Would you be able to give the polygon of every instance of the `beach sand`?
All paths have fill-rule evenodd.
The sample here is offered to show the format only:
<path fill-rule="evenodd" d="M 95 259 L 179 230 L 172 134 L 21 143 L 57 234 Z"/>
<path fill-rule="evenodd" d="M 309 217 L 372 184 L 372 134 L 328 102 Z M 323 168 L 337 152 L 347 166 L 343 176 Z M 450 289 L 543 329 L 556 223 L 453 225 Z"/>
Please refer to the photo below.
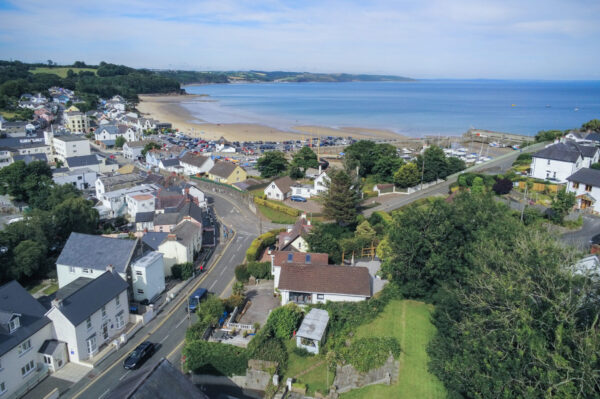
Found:
<path fill-rule="evenodd" d="M 162 122 L 170 122 L 173 127 L 190 136 L 204 138 L 208 140 L 216 139 L 223 137 L 231 141 L 273 141 L 296 140 L 304 138 L 322 136 L 340 136 L 344 137 L 351 136 L 357 139 L 364 138 L 390 140 L 404 140 L 408 138 L 394 132 L 386 130 L 354 127 L 345 127 L 335 128 L 319 126 L 295 126 L 288 131 L 258 124 L 242 123 L 212 124 L 201 121 L 180 103 L 192 100 L 198 101 L 202 96 L 192 95 L 139 95 L 140 101 L 137 108 L 144 117 L 156 119 Z"/>

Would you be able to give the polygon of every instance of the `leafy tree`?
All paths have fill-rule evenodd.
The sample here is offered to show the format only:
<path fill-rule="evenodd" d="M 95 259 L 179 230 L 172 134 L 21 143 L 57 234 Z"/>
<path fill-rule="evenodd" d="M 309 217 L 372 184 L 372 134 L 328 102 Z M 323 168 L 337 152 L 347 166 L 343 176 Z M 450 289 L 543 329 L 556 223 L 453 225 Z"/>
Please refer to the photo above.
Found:
<path fill-rule="evenodd" d="M 290 304 L 274 309 L 270 314 L 268 322 L 272 327 L 275 337 L 283 339 L 289 339 L 298 327 L 302 318 L 302 311 L 295 303 L 288 303 Z"/>
<path fill-rule="evenodd" d="M 600 170 L 600 163 L 593 163 L 595 164 L 591 164 L 590 168 L 592 168 L 590 169 Z"/>
<path fill-rule="evenodd" d="M 568 192 L 562 188 L 552 200 L 550 219 L 556 223 L 561 224 L 563 223 L 565 217 L 570 211 L 574 206 L 576 202 L 576 198 L 574 193 Z"/>
<path fill-rule="evenodd" d="M 388 183 L 392 183 L 394 180 L 394 174 L 403 164 L 405 162 L 394 154 L 392 155 L 382 156 L 376 160 L 374 165 L 372 169 L 372 173 L 376 176 L 378 182 Z"/>
<path fill-rule="evenodd" d="M 415 163 L 410 162 L 402 165 L 394 175 L 394 180 L 395 184 L 401 188 L 405 188 L 412 187 L 416 186 L 421 181 L 421 177 L 419 169 Z"/>
<path fill-rule="evenodd" d="M 588 130 L 595 131 L 600 131 L 600 119 L 594 119 L 587 122 L 582 125 L 582 129 L 586 131 Z"/>
<path fill-rule="evenodd" d="M 359 224 L 356 229 L 355 233 L 355 237 L 356 237 L 367 243 L 370 243 L 375 240 L 376 236 L 376 232 L 370 225 L 369 221 L 365 220 Z"/>
<path fill-rule="evenodd" d="M 122 148 L 126 141 L 125 137 L 121 136 L 119 136 L 115 141 L 115 147 L 118 148 Z"/>
<path fill-rule="evenodd" d="M 206 299 L 202 301 L 197 311 L 198 320 L 207 325 L 216 325 L 219 319 L 223 314 L 225 310 L 225 307 L 222 300 L 215 295 L 209 294 Z"/>
<path fill-rule="evenodd" d="M 439 179 L 445 179 L 449 171 L 448 165 L 445 154 L 441 148 L 437 146 L 431 146 L 426 149 L 423 154 L 420 154 L 417 158 L 416 164 L 423 172 L 423 180 L 426 182 L 430 182 Z"/>
<path fill-rule="evenodd" d="M 473 183 L 471 187 L 471 192 L 474 194 L 480 194 L 484 192 L 485 188 L 484 181 L 482 177 L 478 176 L 474 178 Z"/>
<path fill-rule="evenodd" d="M 308 168 L 318 168 L 319 163 L 318 162 L 317 156 L 311 148 L 307 146 L 303 146 L 293 157 L 291 164 L 292 167 L 298 168 L 301 172 L 303 177 Z"/>
<path fill-rule="evenodd" d="M 566 134 L 562 131 L 558 130 L 549 130 L 547 131 L 540 131 L 536 134 L 535 139 L 536 142 L 553 141 L 558 138 Z"/>
<path fill-rule="evenodd" d="M 375 142 L 367 140 L 360 140 L 345 148 L 345 166 L 348 173 L 353 173 L 357 166 L 359 167 L 359 176 L 365 177 L 374 173 L 373 170 L 377 161 L 382 158 L 390 159 L 396 156 L 396 148 L 389 144 L 376 144 Z M 386 167 L 382 164 L 380 164 L 380 170 Z"/>
<path fill-rule="evenodd" d="M 284 153 L 279 151 L 271 151 L 264 154 L 257 162 L 257 168 L 260 173 L 262 177 L 267 178 L 282 175 L 288 168 L 288 162 L 286 158 Z"/>
<path fill-rule="evenodd" d="M 493 186 L 492 189 L 497 195 L 503 195 L 507 194 L 511 192 L 513 185 L 513 183 L 510 179 L 502 178 L 496 181 Z"/>
<path fill-rule="evenodd" d="M 335 220 L 338 224 L 347 225 L 355 223 L 357 214 L 357 208 L 360 200 L 355 186 L 350 177 L 344 170 L 332 170 L 329 175 L 328 189 L 324 196 L 323 207 L 324 214 L 329 218 Z"/>
<path fill-rule="evenodd" d="M 352 237 L 352 232 L 349 227 L 340 225 L 336 223 L 316 223 L 306 238 L 308 244 L 311 252 L 324 253 L 329 254 L 329 261 L 332 263 L 337 264 L 341 263 L 342 255 L 342 249 L 340 243 L 341 240 Z"/>
<path fill-rule="evenodd" d="M 99 215 L 97 210 L 92 207 L 92 203 L 82 198 L 70 198 L 58 205 L 52 210 L 52 214 L 55 225 L 56 233 L 57 237 L 61 240 L 66 241 L 71 232 L 77 232 L 81 233 L 92 234 L 97 231 L 99 220 Z"/>
<path fill-rule="evenodd" d="M 150 151 L 154 149 L 160 149 L 161 147 L 160 145 L 154 142 L 150 142 L 146 144 L 142 150 L 142 156 L 144 156 L 145 157 L 148 151 Z"/>
<path fill-rule="evenodd" d="M 24 278 L 28 278 L 34 275 L 46 262 L 47 257 L 46 252 L 47 250 L 45 246 L 41 243 L 27 239 L 20 242 L 14 249 L 14 264 L 12 269 L 11 267 L 11 273 L 12 277 L 19 280 Z"/>
<path fill-rule="evenodd" d="M 22 161 L 17 161 L 10 165 L 0 169 L 0 194 L 12 196 L 16 201 L 21 201 L 28 202 L 31 195 L 43 189 L 51 183 L 52 172 L 47 163 L 39 161 L 34 161 L 27 165 Z"/>
<path fill-rule="evenodd" d="M 465 169 L 466 169 L 466 165 L 464 161 L 462 159 L 455 157 L 448 157 L 447 159 L 448 171 L 448 175 L 451 175 L 459 172 Z"/>

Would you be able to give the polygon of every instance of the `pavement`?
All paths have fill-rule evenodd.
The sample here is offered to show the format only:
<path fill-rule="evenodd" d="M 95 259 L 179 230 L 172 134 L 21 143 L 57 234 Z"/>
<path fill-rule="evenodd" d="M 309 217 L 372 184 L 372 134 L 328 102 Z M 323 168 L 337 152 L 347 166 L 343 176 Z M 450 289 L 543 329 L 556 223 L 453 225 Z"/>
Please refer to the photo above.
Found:
<path fill-rule="evenodd" d="M 280 299 L 275 297 L 274 296 L 274 280 L 267 280 L 255 285 L 246 285 L 246 296 L 251 303 L 251 305 L 240 319 L 238 323 L 245 324 L 250 324 L 259 323 L 262 327 L 265 323 L 271 310 L 281 305 L 280 304 Z"/>
<path fill-rule="evenodd" d="M 260 222 L 249 210 L 239 207 L 230 197 L 214 194 L 214 211 L 223 225 L 234 231 L 233 235 L 229 234 L 229 238 L 221 240 L 210 263 L 208 270 L 199 276 L 179 295 L 175 299 L 164 306 L 156 317 L 133 336 L 128 343 L 110 355 L 77 383 L 71 384 L 53 376 L 48 377 L 25 396 L 26 399 L 37 399 L 43 397 L 54 388 L 59 388 L 62 398 L 103 398 L 121 381 L 136 374 L 138 370 L 128 371 L 122 367 L 123 359 L 141 342 L 148 340 L 157 344 L 157 351 L 148 362 L 156 362 L 165 357 L 175 365 L 180 367 L 181 351 L 187 327 L 195 321 L 195 314 L 189 320 L 185 304 L 188 295 L 199 286 L 205 288 L 210 292 L 221 297 L 229 296 L 234 277 L 234 268 L 243 262 L 246 250 L 252 241 L 259 233 Z M 263 232 L 273 227 L 267 223 L 262 223 Z"/>

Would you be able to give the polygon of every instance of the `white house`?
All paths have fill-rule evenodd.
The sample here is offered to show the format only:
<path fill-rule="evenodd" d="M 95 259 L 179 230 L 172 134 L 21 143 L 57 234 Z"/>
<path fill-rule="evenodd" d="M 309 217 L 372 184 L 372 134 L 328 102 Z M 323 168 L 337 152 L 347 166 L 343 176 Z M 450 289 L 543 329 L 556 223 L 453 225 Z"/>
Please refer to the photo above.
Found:
<path fill-rule="evenodd" d="M 300 184 L 296 184 L 291 187 L 291 195 L 293 196 L 297 196 L 308 199 L 312 197 L 313 186 L 309 185 Z"/>
<path fill-rule="evenodd" d="M 47 374 L 49 368 L 45 363 L 45 358 L 38 352 L 45 341 L 53 339 L 53 334 L 51 320 L 45 316 L 46 309 L 35 299 L 15 280 L 0 286 L 0 397 L 18 397 L 35 385 L 36 381 Z"/>
<path fill-rule="evenodd" d="M 102 273 L 96 278 L 80 277 L 57 291 L 55 300 L 52 301 L 52 308 L 45 314 L 53 323 L 56 338 L 66 343 L 70 361 L 87 366 L 93 367 L 91 363 L 85 361 L 93 357 L 105 344 L 109 344 L 124 331 L 126 325 L 129 320 L 129 307 L 127 294 L 128 284 L 116 273 L 109 270 Z"/>
<path fill-rule="evenodd" d="M 131 141 L 124 144 L 122 150 L 123 157 L 124 157 L 130 160 L 135 160 L 142 157 L 142 151 L 146 145 L 150 141 Z"/>
<path fill-rule="evenodd" d="M 99 212 L 112 218 L 125 215 L 129 213 L 132 218 L 134 214 L 129 212 L 130 207 L 127 201 L 127 196 L 130 195 L 130 203 L 133 196 L 142 195 L 155 195 L 159 188 L 157 185 L 149 184 L 142 184 L 142 185 L 105 192 L 97 196 L 100 203 L 95 206 Z M 132 205 L 132 207 L 137 207 L 137 205 Z M 144 209 L 141 205 L 139 209 Z M 150 201 L 148 199 L 144 201 Z"/>
<path fill-rule="evenodd" d="M 142 239 L 145 244 L 164 255 L 164 271 L 166 276 L 170 276 L 172 265 L 179 264 L 190 262 L 194 262 L 194 258 L 197 252 L 199 252 L 202 246 L 202 228 L 193 222 L 185 221 L 178 225 L 170 232 L 152 232 L 146 233 Z"/>
<path fill-rule="evenodd" d="M 102 193 L 113 191 L 124 188 L 129 188 L 142 183 L 145 179 L 145 177 L 139 174 L 135 173 L 128 173 L 128 174 L 109 176 L 103 176 L 98 178 L 95 183 L 96 196 L 98 199 Z"/>
<path fill-rule="evenodd" d="M 56 158 L 60 159 L 64 163 L 67 158 L 74 157 L 85 156 L 91 154 L 91 149 L 89 141 L 84 136 L 74 135 L 65 135 L 61 136 L 56 136 L 52 137 L 51 143 Z"/>
<path fill-rule="evenodd" d="M 311 231 L 312 227 L 310 220 L 307 220 L 306 216 L 304 213 L 293 226 L 287 229 L 287 231 L 279 233 L 278 238 L 278 251 L 292 250 L 302 252 L 306 252 L 308 249 L 308 244 L 304 237 Z"/>
<path fill-rule="evenodd" d="M 181 173 L 185 173 L 184 168 L 180 163 L 179 159 L 175 158 L 170 158 L 166 159 L 163 159 L 159 161 L 159 169 L 165 170 L 169 172 Z"/>
<path fill-rule="evenodd" d="M 89 154 L 91 155 L 77 156 L 66 158 L 66 166 L 71 170 L 75 170 L 84 168 L 86 169 L 90 169 L 98 173 L 101 173 L 100 166 L 102 162 L 96 154 Z"/>
<path fill-rule="evenodd" d="M 97 177 L 96 171 L 88 168 L 79 168 L 75 170 L 69 170 L 65 168 L 57 169 L 52 171 L 52 177 L 54 182 L 60 185 L 65 184 L 70 184 L 80 190 L 89 189 L 87 188 L 93 187 Z"/>
<path fill-rule="evenodd" d="M 151 301 L 165 290 L 165 279 L 163 254 L 155 251 L 151 251 L 133 263 L 132 266 L 133 286 L 135 287 L 133 293 L 133 299 L 138 302 L 145 300 Z"/>
<path fill-rule="evenodd" d="M 296 182 L 288 176 L 284 176 L 273 181 L 264 189 L 264 193 L 268 199 L 279 200 L 284 200 L 290 196 L 292 191 L 291 188 Z"/>
<path fill-rule="evenodd" d="M 71 233 L 57 261 L 57 272 L 59 288 L 62 288 L 81 277 L 92 278 L 97 278 L 110 266 L 114 272 L 119 274 L 123 280 L 130 283 L 130 292 L 136 300 L 151 300 L 155 295 L 149 296 L 146 292 L 147 288 L 144 280 L 133 279 L 132 265 L 139 260 L 147 256 L 149 252 L 139 240 L 122 239 L 76 233 Z M 161 276 L 156 270 L 157 258 L 148 258 L 142 263 L 147 263 L 146 267 L 152 267 L 146 272 L 154 282 Z M 137 292 L 140 288 L 144 293 Z M 162 284 L 164 288 L 164 274 Z M 158 264 L 163 268 L 162 262 Z M 148 264 L 149 259 L 153 260 Z"/>
<path fill-rule="evenodd" d="M 136 132 L 133 128 L 126 125 L 119 124 L 119 125 L 106 124 L 99 127 L 95 132 L 95 140 L 105 142 L 112 142 L 119 137 L 124 137 L 126 141 L 135 141 Z"/>
<path fill-rule="evenodd" d="M 315 196 L 318 196 L 326 191 L 329 178 L 325 172 L 321 172 L 315 179 L 312 185 L 306 185 L 296 184 L 291 187 L 291 195 L 295 196 L 299 196 L 308 199 Z"/>
<path fill-rule="evenodd" d="M 552 144 L 532 155 L 531 172 L 531 176 L 535 178 L 556 181 L 560 183 L 566 183 L 566 179 L 578 170 L 584 167 L 588 167 L 593 163 L 598 162 L 599 153 L 598 148 L 594 147 L 580 145 L 573 142 L 568 141 Z"/>
<path fill-rule="evenodd" d="M 155 209 L 155 195 L 148 193 L 141 194 L 136 192 L 125 194 L 125 201 L 127 205 L 127 213 L 131 219 L 135 219 L 135 216 L 139 213 L 151 212 L 154 213 Z"/>
<path fill-rule="evenodd" d="M 179 162 L 184 170 L 184 174 L 189 175 L 194 175 L 199 174 L 206 173 L 212 169 L 215 164 L 214 160 L 209 157 L 195 155 L 188 152 L 184 156 L 180 158 Z"/>
<path fill-rule="evenodd" d="M 600 170 L 588 168 L 582 168 L 567 178 L 568 182 L 567 191 L 574 193 L 577 199 L 576 206 L 578 209 L 590 211 L 594 213 L 600 213 Z"/>

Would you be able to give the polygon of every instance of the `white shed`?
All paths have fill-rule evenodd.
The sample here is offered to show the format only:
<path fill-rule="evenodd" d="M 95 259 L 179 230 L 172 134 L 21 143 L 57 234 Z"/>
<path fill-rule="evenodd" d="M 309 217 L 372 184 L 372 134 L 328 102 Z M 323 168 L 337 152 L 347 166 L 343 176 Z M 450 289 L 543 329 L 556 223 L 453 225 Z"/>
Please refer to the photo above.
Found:
<path fill-rule="evenodd" d="M 319 345 L 323 343 L 329 318 L 328 312 L 325 310 L 313 308 L 305 317 L 296 335 L 296 341 L 297 347 L 305 349 L 309 352 L 315 354 L 319 354 Z"/>

